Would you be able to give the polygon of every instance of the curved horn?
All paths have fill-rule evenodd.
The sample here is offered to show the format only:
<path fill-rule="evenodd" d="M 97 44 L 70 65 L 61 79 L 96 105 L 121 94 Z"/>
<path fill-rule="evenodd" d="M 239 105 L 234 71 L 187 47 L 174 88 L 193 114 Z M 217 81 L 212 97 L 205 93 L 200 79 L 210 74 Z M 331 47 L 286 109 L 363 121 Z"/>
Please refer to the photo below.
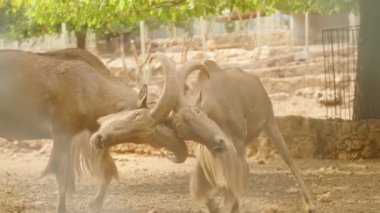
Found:
<path fill-rule="evenodd" d="M 155 59 L 161 62 L 165 75 L 165 79 L 164 88 L 158 101 L 156 105 L 151 109 L 150 113 L 151 117 L 155 120 L 156 123 L 161 121 L 165 119 L 169 114 L 176 104 L 178 96 L 177 95 L 177 77 L 175 69 L 175 64 L 170 58 L 165 55 L 161 53 L 155 53 L 150 59 L 149 63 Z"/>
<path fill-rule="evenodd" d="M 179 79 L 178 90 L 179 94 L 178 99 L 178 103 L 176 107 L 174 109 L 176 112 L 184 103 L 185 105 L 185 96 L 184 98 L 185 90 L 185 86 L 186 80 L 189 74 L 196 70 L 199 70 L 206 74 L 208 78 L 210 77 L 208 69 L 203 63 L 196 61 L 191 61 L 193 62 L 189 62 L 182 66 L 179 71 Z"/>
<path fill-rule="evenodd" d="M 203 63 L 209 68 L 210 72 L 218 71 L 222 71 L 222 68 L 218 65 L 214 62 L 216 61 L 211 60 L 207 60 Z"/>
<path fill-rule="evenodd" d="M 160 133 L 155 135 L 155 140 L 161 143 L 160 145 L 171 151 L 174 155 L 167 155 L 163 153 L 168 159 L 175 163 L 182 163 L 187 159 L 188 155 L 188 149 L 186 144 L 183 140 L 179 138 L 173 130 L 164 125 L 157 125 L 155 130 L 159 132 Z"/>

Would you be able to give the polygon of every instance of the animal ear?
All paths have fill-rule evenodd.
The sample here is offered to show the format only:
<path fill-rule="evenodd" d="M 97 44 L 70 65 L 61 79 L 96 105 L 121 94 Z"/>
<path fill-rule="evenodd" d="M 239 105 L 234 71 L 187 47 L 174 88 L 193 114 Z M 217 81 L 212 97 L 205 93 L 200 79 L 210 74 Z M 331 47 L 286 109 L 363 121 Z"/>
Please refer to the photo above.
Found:
<path fill-rule="evenodd" d="M 140 108 L 148 108 L 147 104 L 148 88 L 146 84 L 144 84 L 140 90 L 139 95 L 139 99 L 137 103 L 139 109 Z"/>
<path fill-rule="evenodd" d="M 202 102 L 203 98 L 202 92 L 200 92 L 195 104 L 197 107 L 201 107 Z"/>

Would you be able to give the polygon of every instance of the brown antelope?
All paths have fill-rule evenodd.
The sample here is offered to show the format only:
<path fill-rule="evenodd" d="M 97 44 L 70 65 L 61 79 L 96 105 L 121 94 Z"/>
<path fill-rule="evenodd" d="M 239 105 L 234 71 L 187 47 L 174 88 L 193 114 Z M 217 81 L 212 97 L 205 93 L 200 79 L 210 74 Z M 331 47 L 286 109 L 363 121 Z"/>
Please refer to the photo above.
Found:
<path fill-rule="evenodd" d="M 100 187 L 94 199 L 90 204 L 90 210 L 97 211 L 101 209 L 107 187 L 112 179 L 117 177 L 117 168 L 107 149 L 100 150 L 92 149 L 89 142 L 90 133 L 95 132 L 99 127 L 97 120 L 101 117 L 113 113 L 142 107 L 144 103 L 138 101 L 138 94 L 132 89 L 107 73 L 99 61 L 88 53 L 78 53 L 75 49 L 73 55 L 68 51 L 40 54 L 11 50 L 2 50 L 0 56 L 0 136 L 5 138 L 20 139 L 53 139 L 53 148 L 46 168 L 42 175 L 51 173 L 55 174 L 58 186 L 57 205 L 57 212 L 66 212 L 65 198 L 67 190 L 74 188 L 75 176 L 83 172 L 83 168 L 100 179 Z M 177 77 L 171 61 L 162 54 L 155 54 L 152 58 L 161 61 L 165 75 L 165 85 L 161 96 L 156 106 L 152 109 L 147 109 L 147 114 L 137 122 L 132 125 L 123 126 L 135 130 L 135 134 L 123 138 L 126 142 L 147 143 L 155 147 L 165 147 L 174 153 L 173 162 L 183 162 L 187 156 L 187 148 L 184 142 L 177 137 L 172 130 L 160 123 L 165 120 L 177 101 Z"/>

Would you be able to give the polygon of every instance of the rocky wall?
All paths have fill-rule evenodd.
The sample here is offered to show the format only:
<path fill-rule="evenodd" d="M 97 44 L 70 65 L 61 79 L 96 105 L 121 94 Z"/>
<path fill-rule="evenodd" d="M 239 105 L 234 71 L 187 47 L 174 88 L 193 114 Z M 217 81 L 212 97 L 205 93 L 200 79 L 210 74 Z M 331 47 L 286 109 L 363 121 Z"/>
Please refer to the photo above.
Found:
<path fill-rule="evenodd" d="M 290 152 L 293 158 L 307 158 L 330 159 L 357 159 L 380 158 L 380 120 L 361 121 L 357 122 L 340 120 L 331 120 L 308 118 L 297 116 L 285 116 L 277 118 L 278 124 L 288 146 Z M 277 158 L 279 157 L 277 150 L 270 142 L 264 132 L 246 148 L 246 152 L 247 156 L 260 159 Z M 114 147 L 114 152 L 128 152 L 141 154 L 162 155 L 161 152 L 146 145 L 125 144 Z M 188 143 L 190 155 L 193 157 L 194 143 L 190 141 Z"/>
<path fill-rule="evenodd" d="M 331 120 L 307 118 L 299 116 L 285 116 L 283 117 L 278 117 L 277 121 L 283 135 L 288 145 L 292 157 L 297 158 L 339 159 L 347 160 L 350 159 L 357 159 L 380 158 L 380 120 L 356 121 Z M 251 145 L 247 147 L 247 154 L 250 156 L 255 156 L 259 158 L 266 158 L 278 155 L 276 149 L 271 145 L 266 136 L 262 133 Z"/>
<path fill-rule="evenodd" d="M 367 159 L 380 157 L 380 120 L 357 121 L 331 120 L 308 118 L 297 116 L 285 116 L 276 118 L 281 131 L 288 146 L 292 157 L 297 158 L 337 159 L 347 160 L 352 159 Z M 52 144 L 51 140 L 44 140 L 22 141 L 14 140 L 12 141 L 0 139 L 0 151 L 6 153 L 16 153 L 21 152 L 25 153 L 32 152 L 49 154 Z M 276 149 L 267 138 L 264 132 L 259 137 L 246 147 L 246 156 L 264 160 L 280 157 Z M 166 150 L 159 150 L 147 145 L 140 145 L 129 143 L 115 146 L 111 150 L 116 153 L 133 153 L 147 155 L 163 156 L 162 152 Z M 195 143 L 187 140 L 190 156 L 194 156 L 194 151 Z"/>

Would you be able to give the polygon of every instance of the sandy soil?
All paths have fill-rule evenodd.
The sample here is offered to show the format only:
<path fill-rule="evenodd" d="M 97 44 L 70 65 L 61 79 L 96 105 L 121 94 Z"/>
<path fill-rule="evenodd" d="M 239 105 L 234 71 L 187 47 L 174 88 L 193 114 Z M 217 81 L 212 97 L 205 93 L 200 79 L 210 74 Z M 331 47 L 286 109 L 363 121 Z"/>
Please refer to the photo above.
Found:
<path fill-rule="evenodd" d="M 115 213 L 119 212 L 138 213 L 142 212 L 171 213 L 193 213 L 207 212 L 203 204 L 190 197 L 188 187 L 189 173 L 195 164 L 195 159 L 190 158 L 184 164 L 176 165 L 163 158 L 128 154 L 130 155 L 114 155 L 120 174 L 120 181 L 112 183 L 104 205 L 104 212 Z M 304 173 L 304 178 L 310 187 L 311 191 L 319 212 L 345 213 L 350 212 L 380 212 L 380 160 L 372 161 L 296 160 L 297 164 Z M 0 213 L 17 212 L 39 213 L 44 212 L 54 212 L 57 192 L 55 179 L 51 176 L 44 178 L 39 178 L 40 172 L 44 169 L 47 159 L 48 149 L 41 151 L 38 146 L 35 151 L 28 149 L 15 151 L 4 149 L 4 141 L 0 141 Z M 240 201 L 242 213 L 264 213 L 285 212 L 290 213 L 301 212 L 302 208 L 301 196 L 297 191 L 296 181 L 285 164 L 282 160 L 273 160 L 260 164 L 251 158 L 249 163 L 251 170 L 249 186 Z M 301 81 L 286 84 L 280 92 L 285 92 L 289 95 L 278 100 L 273 99 L 274 110 L 276 115 L 300 115 L 319 118 L 325 117 L 326 109 L 318 104 L 314 98 L 294 96 L 294 88 L 287 85 L 298 85 Z M 91 178 L 83 178 L 78 183 L 76 192 L 69 196 L 67 204 L 70 213 L 86 212 L 87 204 L 95 193 L 96 188 Z M 302 68 L 297 75 L 318 74 L 322 71 L 322 62 L 318 62 L 309 69 Z M 290 69 L 283 65 L 284 69 L 272 73 L 277 75 Z M 277 88 L 280 83 L 276 82 Z"/>
<path fill-rule="evenodd" d="M 202 204 L 190 197 L 188 187 L 188 175 L 195 163 L 195 159 L 190 158 L 184 164 L 176 165 L 163 158 L 132 155 L 114 155 L 120 174 L 120 180 L 112 183 L 104 207 L 104 212 L 206 212 Z M 380 206 L 380 161 L 344 161 L 310 160 L 296 160 L 297 164 L 303 172 L 306 182 L 310 187 L 314 198 L 320 212 L 379 212 Z M 30 153 L 0 154 L 0 212 L 54 212 L 57 191 L 54 177 L 39 178 L 40 171 L 44 168 L 48 156 L 33 152 Z M 260 164 L 251 159 L 249 163 L 251 170 L 249 186 L 241 199 L 241 212 L 247 213 L 264 212 L 301 212 L 301 198 L 297 190 L 295 180 L 282 160 L 273 160 Z M 91 179 L 83 178 L 78 184 L 75 192 L 69 196 L 67 203 L 70 212 L 86 212 L 87 204 L 97 189 Z"/>

